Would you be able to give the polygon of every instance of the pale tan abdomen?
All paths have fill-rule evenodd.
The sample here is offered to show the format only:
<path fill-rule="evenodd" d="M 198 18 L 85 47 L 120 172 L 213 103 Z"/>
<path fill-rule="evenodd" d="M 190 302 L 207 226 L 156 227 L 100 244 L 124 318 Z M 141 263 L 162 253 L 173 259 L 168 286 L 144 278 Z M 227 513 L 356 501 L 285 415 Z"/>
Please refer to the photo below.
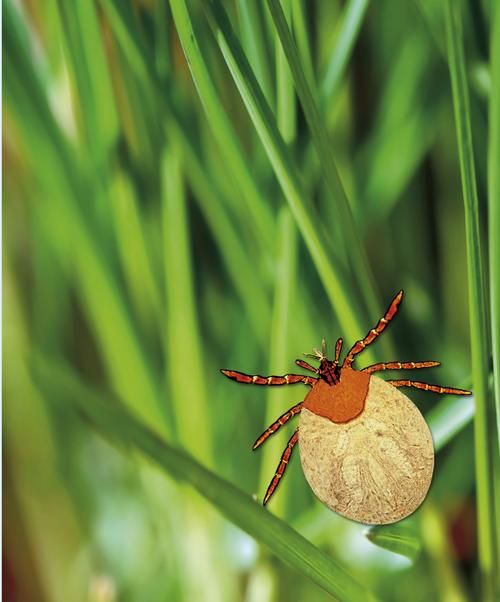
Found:
<path fill-rule="evenodd" d="M 307 480 L 317 497 L 332 510 L 350 519 L 367 524 L 386 524 L 398 521 L 415 511 L 425 498 L 431 482 L 434 463 L 433 443 L 428 426 L 416 406 L 401 392 L 378 377 L 371 376 L 364 410 L 361 415 L 346 424 L 336 424 L 305 409 L 301 413 L 299 432 L 299 444 L 302 467 Z"/>

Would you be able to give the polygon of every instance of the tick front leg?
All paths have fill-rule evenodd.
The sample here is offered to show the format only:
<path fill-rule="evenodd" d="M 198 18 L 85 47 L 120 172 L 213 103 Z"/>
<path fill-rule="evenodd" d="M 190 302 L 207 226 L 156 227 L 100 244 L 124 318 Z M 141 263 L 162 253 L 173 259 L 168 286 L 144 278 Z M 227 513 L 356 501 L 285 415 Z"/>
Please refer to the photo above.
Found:
<path fill-rule="evenodd" d="M 401 290 L 392 301 L 386 312 L 374 328 L 370 330 L 364 338 L 356 342 L 350 350 L 344 360 L 343 366 L 350 367 L 354 360 L 355 356 L 365 349 L 368 346 L 382 333 L 390 322 L 395 316 L 403 297 L 403 291 Z"/>
<path fill-rule="evenodd" d="M 301 375 L 291 374 L 287 374 L 283 376 L 266 376 L 252 375 L 230 370 L 220 370 L 227 377 L 238 382 L 247 384 L 266 385 L 274 386 L 275 385 L 283 385 L 301 383 L 312 386 L 316 382 L 317 378 Z"/>
<path fill-rule="evenodd" d="M 439 366 L 441 362 L 431 361 L 424 361 L 420 362 L 390 362 L 374 364 L 365 368 L 360 371 L 367 372 L 371 374 L 380 371 L 391 370 L 412 369 L 416 369 L 432 367 Z"/>
<path fill-rule="evenodd" d="M 289 410 L 279 417 L 277 421 L 267 428 L 265 432 L 261 434 L 254 444 L 253 446 L 253 450 L 257 449 L 258 447 L 287 422 L 301 411 L 303 403 L 302 401 L 291 408 Z"/>
<path fill-rule="evenodd" d="M 294 447 L 298 440 L 299 432 L 298 427 L 290 439 L 282 455 L 275 474 L 267 490 L 263 501 L 263 505 L 266 505 L 279 484 L 281 479 L 284 474 Z"/>
<path fill-rule="evenodd" d="M 473 394 L 471 391 L 448 387 L 439 386 L 417 381 L 405 380 L 389 380 L 385 381 L 396 387 L 412 387 L 441 394 L 469 395 Z"/>

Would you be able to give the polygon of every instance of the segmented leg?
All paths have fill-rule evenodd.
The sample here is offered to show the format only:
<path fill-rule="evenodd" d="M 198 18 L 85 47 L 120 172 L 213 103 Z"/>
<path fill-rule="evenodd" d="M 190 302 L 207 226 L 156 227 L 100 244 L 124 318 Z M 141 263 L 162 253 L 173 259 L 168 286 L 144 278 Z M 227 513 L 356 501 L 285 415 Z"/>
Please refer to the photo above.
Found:
<path fill-rule="evenodd" d="M 267 490 L 263 501 L 263 505 L 266 505 L 273 494 L 279 483 L 285 471 L 295 444 L 297 443 L 299 434 L 299 429 L 297 428 L 293 435 L 289 440 L 285 449 L 281 457 L 280 462 L 278 466 L 275 474 Z"/>
<path fill-rule="evenodd" d="M 317 373 L 319 369 L 315 368 L 308 363 L 303 360 L 299 359 L 298 359 L 294 361 L 296 364 L 304 369 Z"/>
<path fill-rule="evenodd" d="M 397 312 L 403 296 L 403 291 L 401 290 L 392 301 L 384 316 L 379 321 L 375 328 L 371 329 L 364 339 L 357 341 L 349 351 L 344 361 L 343 365 L 348 367 L 354 362 L 354 356 L 361 352 L 377 338 L 384 330 L 392 319 L 393 319 Z"/>
<path fill-rule="evenodd" d="M 265 432 L 261 434 L 254 444 L 253 447 L 254 451 L 256 449 L 273 434 L 294 416 L 300 412 L 302 408 L 303 402 L 300 402 L 291 408 L 286 412 L 279 417 L 277 421 L 267 428 Z"/>
<path fill-rule="evenodd" d="M 442 394 L 471 395 L 472 393 L 471 391 L 448 387 L 444 387 L 439 385 L 434 385 L 422 382 L 417 381 L 405 380 L 387 380 L 387 382 L 396 387 L 412 387 L 426 391 L 430 391 Z"/>
<path fill-rule="evenodd" d="M 220 370 L 227 377 L 241 383 L 261 385 L 283 385 L 301 383 L 312 386 L 316 382 L 317 378 L 302 375 L 288 374 L 281 376 L 269 376 L 265 377 L 257 375 L 252 375 L 230 370 Z"/>
<path fill-rule="evenodd" d="M 390 362 L 374 364 L 363 369 L 361 371 L 370 373 L 387 370 L 415 369 L 425 368 L 439 366 L 441 362 L 431 361 L 424 361 L 420 362 Z"/>
<path fill-rule="evenodd" d="M 336 340 L 335 355 L 335 362 L 338 362 L 342 347 L 343 341 L 343 339 L 342 338 L 338 338 L 337 342 Z"/>

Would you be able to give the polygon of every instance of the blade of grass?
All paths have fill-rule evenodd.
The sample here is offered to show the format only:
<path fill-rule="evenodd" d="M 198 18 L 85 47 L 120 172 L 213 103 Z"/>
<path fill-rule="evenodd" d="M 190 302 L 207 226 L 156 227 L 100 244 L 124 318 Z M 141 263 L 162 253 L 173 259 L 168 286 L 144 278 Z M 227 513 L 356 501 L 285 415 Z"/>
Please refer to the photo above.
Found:
<path fill-rule="evenodd" d="M 90 152 L 89 156 L 99 165 L 105 158 L 102 154 L 107 152 L 116 139 L 118 132 L 117 118 L 109 75 L 96 11 L 95 4 L 86 0 L 77 0 L 70 5 L 64 1 L 58 0 L 57 5 L 64 35 L 64 42 L 67 52 L 70 73 L 74 81 L 73 104 L 79 109 L 80 115 L 79 124 L 83 132 L 83 136 Z"/>
<path fill-rule="evenodd" d="M 292 18 L 293 30 L 297 40 L 297 44 L 306 76 L 310 86 L 315 86 L 315 79 L 313 63 L 311 52 L 312 47 L 308 29 L 307 18 L 305 8 L 305 3 L 301 0 L 292 0 Z"/>
<path fill-rule="evenodd" d="M 228 272 L 245 305 L 255 331 L 263 346 L 265 344 L 267 328 L 265 317 L 271 313 L 263 308 L 270 306 L 262 288 L 254 286 L 255 273 L 254 268 L 248 261 L 249 255 L 241 244 L 233 224 L 220 203 L 221 192 L 208 177 L 203 159 L 199 155 L 198 132 L 192 132 L 186 120 L 192 118 L 181 116 L 175 101 L 163 92 L 162 101 L 167 114 L 166 127 L 168 134 L 174 136 L 182 148 L 185 159 L 189 166 L 187 173 L 191 185 L 196 193 L 196 200 L 210 228 L 222 251 Z M 102 0 L 110 21 L 110 25 L 117 38 L 124 53 L 144 89 L 148 90 L 150 95 L 154 93 L 154 86 L 158 84 L 148 69 L 148 55 L 141 36 L 131 21 L 132 17 L 119 5 L 115 5 L 112 0 Z M 187 105 L 189 99 L 181 99 Z"/>
<path fill-rule="evenodd" d="M 275 284 L 273 310 L 270 333 L 269 373 L 277 373 L 286 372 L 290 362 L 289 352 L 290 346 L 290 315 L 292 299 L 296 291 L 297 243 L 296 226 L 287 206 L 283 206 L 278 219 L 278 246 L 277 271 L 278 277 Z M 262 451 L 259 492 L 264 493 L 277 467 L 276 449 L 283 450 L 290 435 L 289 429 L 281 428 L 273 437 L 272 446 L 265 445 Z M 290 399 L 290 392 L 283 388 L 276 387 L 277 391 L 268 391 L 264 428 L 275 422 L 279 415 L 291 406 Z M 273 510 L 278 516 L 284 516 L 285 500 L 285 490 L 288 486 L 286 478 L 281 484 L 279 494 L 273 497 L 270 503 Z M 276 409 L 287 405 L 283 410 Z M 298 425 L 294 424 L 293 429 Z"/>
<path fill-rule="evenodd" d="M 442 400 L 424 416 L 431 430 L 435 451 L 438 452 L 474 418 L 474 396 L 454 397 L 450 396 Z"/>
<path fill-rule="evenodd" d="M 245 248 L 231 219 L 220 202 L 221 193 L 205 168 L 194 141 L 188 134 L 188 129 L 180 119 L 171 118 L 167 120 L 168 135 L 174 137 L 176 142 L 181 147 L 186 166 L 186 177 L 195 194 L 195 199 L 220 250 L 227 271 L 246 310 L 256 336 L 263 348 L 268 342 L 268 317 L 270 314 L 270 303 L 264 287 L 256 287 L 254 281 L 255 277 L 254 266 L 249 252 Z"/>
<path fill-rule="evenodd" d="M 247 160 L 242 152 L 241 145 L 227 116 L 213 82 L 204 57 L 198 45 L 187 10 L 178 2 L 171 0 L 170 4 L 179 37 L 197 90 L 208 118 L 208 123 L 219 146 L 219 150 L 225 158 L 228 177 L 235 177 L 247 210 L 252 217 L 250 222 L 255 228 L 255 234 L 263 249 L 269 252 L 272 248 L 272 225 L 274 221 L 270 208 L 265 202 L 262 194 L 258 189 L 250 171 Z"/>
<path fill-rule="evenodd" d="M 348 292 L 351 288 L 347 277 L 339 265 L 331 262 L 327 250 L 329 245 L 322 229 L 320 220 L 311 204 L 305 204 L 305 196 L 298 170 L 278 130 L 272 115 L 221 4 L 212 2 L 203 4 L 204 9 L 245 104 L 269 157 L 303 238 L 306 244 L 332 306 L 348 338 L 355 339 L 360 336 L 363 330 L 356 314 L 355 303 Z M 171 0 L 176 4 L 181 5 L 185 18 L 189 18 L 186 7 L 183 0 Z M 367 354 L 372 354 L 368 348 Z"/>
<path fill-rule="evenodd" d="M 350 0 L 345 6 L 343 10 L 342 17 L 338 26 L 339 30 L 339 34 L 329 62 L 325 69 L 321 79 L 320 92 L 319 96 L 320 100 L 320 107 L 323 114 L 327 114 L 327 109 L 329 108 L 336 96 L 344 73 L 360 30 L 362 22 L 369 4 L 368 0 Z"/>
<path fill-rule="evenodd" d="M 484 587 L 483 594 L 485 600 L 493 598 L 495 573 L 495 549 L 493 521 L 492 470 L 489 445 L 488 386 L 489 345 L 488 312 L 486 301 L 486 287 L 482 257 L 482 247 L 480 234 L 478 202 L 473 153 L 469 100 L 462 34 L 461 3 L 446 0 L 446 25 L 449 65 L 451 77 L 453 100 L 465 212 L 467 255 L 472 367 L 472 379 L 475 398 L 475 459 L 476 463 L 478 527 L 479 565 Z"/>
<path fill-rule="evenodd" d="M 54 365 L 35 353 L 32 357 L 33 370 L 37 382 L 52 402 L 69 404 L 103 434 L 119 444 L 136 448 L 176 480 L 191 485 L 220 512 L 242 529 L 267 546 L 281 559 L 302 574 L 311 579 L 326 591 L 346 602 L 364 600 L 375 600 L 374 595 L 345 571 L 341 565 L 316 548 L 285 523 L 272 515 L 249 496 L 198 463 L 184 452 L 167 444 L 130 415 L 123 407 L 106 399 L 82 383 L 69 369 L 61 364 Z"/>
<path fill-rule="evenodd" d="M 348 255 L 352 262 L 352 267 L 361 291 L 368 307 L 370 315 L 379 315 L 380 306 L 376 298 L 374 280 L 364 251 L 356 229 L 350 205 L 336 167 L 326 129 L 322 121 L 312 93 L 306 79 L 297 50 L 279 0 L 268 0 L 268 5 L 294 80 L 295 85 L 311 134 L 313 143 L 317 151 L 324 178 L 329 190 L 332 200 L 335 199 L 339 222 L 342 224 L 343 244 L 349 251 Z"/>
<path fill-rule="evenodd" d="M 244 48 L 268 103 L 270 106 L 274 106 L 275 94 L 272 84 L 274 77 L 271 67 L 272 63 L 268 60 L 269 54 L 268 44 L 266 38 L 262 12 L 263 8 L 259 3 L 249 2 L 246 0 L 237 0 L 240 27 L 242 30 L 242 41 Z"/>
<path fill-rule="evenodd" d="M 82 307 L 87 316 L 114 389 L 152 428 L 164 433 L 167 428 L 156 381 L 109 262 L 109 258 L 102 248 L 86 211 L 88 198 L 93 198 L 95 190 L 94 174 L 82 173 L 78 171 L 81 166 L 59 129 L 49 109 L 45 92 L 23 40 L 22 25 L 10 3 L 6 3 L 4 14 L 7 22 L 5 39 L 6 49 L 6 106 L 19 131 L 26 155 L 26 162 L 33 174 L 33 181 L 40 188 L 30 207 L 34 218 L 44 226 L 46 244 L 53 247 L 61 264 L 75 280 Z M 74 258 L 74 263 L 68 262 L 68 257 Z M 54 224 L 59 224 L 55 232 Z"/>
<path fill-rule="evenodd" d="M 422 547 L 422 543 L 418 537 L 416 526 L 411 521 L 406 521 L 392 525 L 380 527 L 378 526 L 368 528 L 365 535 L 371 542 L 378 546 L 406 557 L 413 561 L 415 561 L 419 555 Z"/>
<path fill-rule="evenodd" d="M 490 291 L 491 299 L 491 322 L 493 365 L 493 377 L 497 425 L 498 445 L 500 449 L 500 6 L 497 2 L 491 5 L 492 15 L 491 51 L 491 79 L 492 83 L 489 107 L 489 133 L 488 166 L 489 230 Z"/>
<path fill-rule="evenodd" d="M 284 204 L 278 216 L 277 227 L 277 255 L 277 275 L 274 285 L 273 311 L 270 334 L 269 373 L 286 371 L 289 362 L 288 351 L 290 344 L 290 314 L 296 278 L 297 260 L 297 247 L 296 226 L 288 206 Z M 290 72 L 279 41 L 275 35 L 276 67 L 276 114 L 278 126 L 287 145 L 293 149 L 296 136 L 296 106 L 294 90 Z M 276 457 L 275 448 L 284 449 L 289 436 L 288 429 L 282 429 L 274 435 L 273 446 L 266 446 L 262 451 L 260 474 L 260 491 L 265 492 L 276 467 Z M 269 390 L 268 394 L 264 429 L 273 423 L 281 412 L 277 412 L 276 407 L 281 408 L 289 394 L 286 390 L 274 391 Z M 284 517 L 287 483 L 285 479 L 280 488 L 280 494 L 272 499 L 274 512 L 279 516 Z M 289 21 L 291 17 L 291 7 L 290 0 L 283 0 Z"/>
<path fill-rule="evenodd" d="M 193 269 L 190 248 L 190 231 L 188 222 L 181 157 L 178 148 L 171 144 L 166 151 L 162 160 L 162 221 L 163 231 L 167 326 L 165 337 L 165 346 L 171 398 L 175 407 L 177 429 L 180 439 L 194 455 L 211 463 L 211 444 L 208 438 L 211 430 L 203 369 L 203 363 L 195 294 L 191 276 Z M 186 358 L 189 358 L 189 372 L 185 372 Z"/>

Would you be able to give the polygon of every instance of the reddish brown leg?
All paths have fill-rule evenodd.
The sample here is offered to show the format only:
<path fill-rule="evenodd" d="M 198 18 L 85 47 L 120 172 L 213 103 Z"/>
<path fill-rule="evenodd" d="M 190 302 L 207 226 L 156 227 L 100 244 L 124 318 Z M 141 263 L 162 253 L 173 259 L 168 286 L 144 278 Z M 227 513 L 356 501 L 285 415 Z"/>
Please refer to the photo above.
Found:
<path fill-rule="evenodd" d="M 343 339 L 342 338 L 338 338 L 335 349 L 335 362 L 338 362 L 342 347 L 343 341 Z"/>
<path fill-rule="evenodd" d="M 285 471 L 295 444 L 297 443 L 299 435 L 299 431 L 298 427 L 289 440 L 287 445 L 281 457 L 280 462 L 278 466 L 275 474 L 267 490 L 263 501 L 263 505 L 266 505 L 273 494 L 279 483 Z"/>
<path fill-rule="evenodd" d="M 441 362 L 431 361 L 425 361 L 421 362 L 392 362 L 380 363 L 369 366 L 361 370 L 363 372 L 373 373 L 375 372 L 387 370 L 415 369 L 432 367 L 439 366 Z"/>
<path fill-rule="evenodd" d="M 316 373 L 319 371 L 317 370 L 319 369 L 315 368 L 308 363 L 303 360 L 299 359 L 298 359 L 294 361 L 296 364 L 306 370 Z"/>
<path fill-rule="evenodd" d="M 364 339 L 357 341 L 349 351 L 344 361 L 343 366 L 349 367 L 354 362 L 354 356 L 361 352 L 377 338 L 384 330 L 392 319 L 393 319 L 397 312 L 403 296 L 403 291 L 401 290 L 392 301 L 384 316 L 379 321 L 375 328 L 371 329 Z"/>
<path fill-rule="evenodd" d="M 263 385 L 283 385 L 299 383 L 307 384 L 312 386 L 316 382 L 317 378 L 302 375 L 288 374 L 281 376 L 269 376 L 265 377 L 257 375 L 252 375 L 230 370 L 220 370 L 227 377 L 241 383 Z"/>
<path fill-rule="evenodd" d="M 302 408 L 303 402 L 301 402 L 289 409 L 289 410 L 279 417 L 277 421 L 267 428 L 265 432 L 261 434 L 254 444 L 253 447 L 254 450 L 262 444 L 267 438 L 273 434 L 282 426 L 287 422 L 294 416 L 300 412 Z"/>
<path fill-rule="evenodd" d="M 471 395 L 472 393 L 471 391 L 448 387 L 439 386 L 417 381 L 405 380 L 389 380 L 385 382 L 387 382 L 396 387 L 412 387 L 426 391 L 430 391 L 442 394 Z"/>

